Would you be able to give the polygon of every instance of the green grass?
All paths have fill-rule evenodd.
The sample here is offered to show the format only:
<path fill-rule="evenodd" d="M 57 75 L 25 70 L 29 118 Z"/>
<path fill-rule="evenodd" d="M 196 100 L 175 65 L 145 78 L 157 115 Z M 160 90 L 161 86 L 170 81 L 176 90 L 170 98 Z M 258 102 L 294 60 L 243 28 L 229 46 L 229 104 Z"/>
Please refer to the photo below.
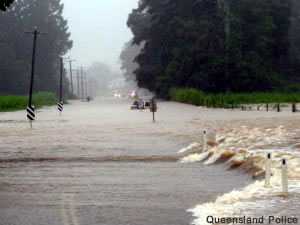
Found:
<path fill-rule="evenodd" d="M 240 93 L 218 94 L 206 94 L 199 90 L 191 88 L 171 88 L 169 94 L 171 100 L 195 105 L 200 106 L 204 106 L 220 108 L 231 108 L 233 103 L 234 108 L 240 105 L 245 104 L 257 104 L 288 103 L 296 103 L 300 102 L 300 93 Z"/>
<path fill-rule="evenodd" d="M 22 110 L 26 109 L 26 108 L 28 104 L 28 96 L 0 96 L 0 111 L 11 111 Z M 34 108 L 39 108 L 43 106 L 48 106 L 57 104 L 57 97 L 52 93 L 41 92 L 41 93 L 35 94 L 33 95 L 32 104 L 36 107 Z"/>

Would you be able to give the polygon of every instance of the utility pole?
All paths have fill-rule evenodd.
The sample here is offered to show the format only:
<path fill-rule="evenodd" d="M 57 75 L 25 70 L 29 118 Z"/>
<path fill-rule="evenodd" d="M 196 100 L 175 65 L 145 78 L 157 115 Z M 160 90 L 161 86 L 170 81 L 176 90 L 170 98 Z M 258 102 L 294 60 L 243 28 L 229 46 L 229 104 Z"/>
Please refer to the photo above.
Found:
<path fill-rule="evenodd" d="M 80 76 L 79 78 L 79 71 L 80 71 L 78 68 L 77 70 L 73 70 L 71 71 L 76 72 L 77 84 L 77 97 L 80 98 L 80 89 L 79 80 Z"/>
<path fill-rule="evenodd" d="M 77 71 L 77 81 L 78 85 L 77 83 L 78 89 L 78 98 L 80 98 L 80 83 L 79 78 L 80 80 L 79 71 L 78 69 Z"/>
<path fill-rule="evenodd" d="M 84 92 L 83 79 L 83 67 L 81 67 L 81 80 L 82 94 L 82 100 L 84 97 Z"/>
<path fill-rule="evenodd" d="M 62 102 L 62 89 L 63 75 L 63 59 L 61 56 L 60 61 L 61 61 L 60 70 L 60 90 L 59 101 Z"/>
<path fill-rule="evenodd" d="M 39 35 L 43 35 L 47 33 L 41 33 L 37 31 L 37 27 L 36 26 L 34 32 L 24 32 L 27 34 L 33 34 L 34 38 L 33 43 L 32 60 L 31 71 L 31 77 L 29 95 L 29 101 L 27 109 L 27 118 L 30 120 L 31 126 L 32 129 L 32 121 L 35 120 L 35 110 L 33 105 L 32 107 L 32 102 L 33 84 L 34 80 L 35 64 L 35 58 L 36 46 L 37 36 Z"/>
<path fill-rule="evenodd" d="M 87 80 L 87 75 L 86 72 L 84 77 L 85 81 L 85 85 L 86 97 L 88 97 L 88 93 Z"/>
<path fill-rule="evenodd" d="M 59 96 L 58 109 L 60 112 L 60 116 L 61 114 L 61 113 L 63 110 L 62 91 L 63 93 L 63 76 L 64 68 L 64 64 L 63 60 L 65 59 L 69 59 L 69 57 L 67 58 L 60 57 L 60 65 L 61 63 L 60 68 L 60 92 Z"/>
<path fill-rule="evenodd" d="M 73 60 L 71 59 L 67 62 L 69 62 L 70 70 L 70 74 L 71 88 L 71 92 L 73 96 L 74 94 L 73 79 L 72 68 L 72 62 L 75 62 L 77 60 Z"/>

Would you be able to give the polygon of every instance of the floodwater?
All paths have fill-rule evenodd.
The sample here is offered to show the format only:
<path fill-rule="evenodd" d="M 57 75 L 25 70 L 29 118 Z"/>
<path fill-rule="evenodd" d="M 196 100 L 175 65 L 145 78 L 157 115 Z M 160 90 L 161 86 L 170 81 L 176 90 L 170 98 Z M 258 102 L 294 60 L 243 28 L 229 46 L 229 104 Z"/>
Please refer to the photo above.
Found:
<path fill-rule="evenodd" d="M 224 165 L 204 166 L 199 163 L 189 164 L 181 164 L 177 152 L 192 142 L 201 138 L 202 129 L 209 127 L 213 130 L 222 126 L 222 122 L 237 118 L 237 113 L 212 110 L 208 111 L 192 106 L 170 102 L 159 102 L 155 123 L 152 122 L 152 114 L 147 110 L 129 110 L 131 102 L 129 100 L 108 98 L 88 102 L 73 101 L 66 106 L 61 117 L 56 107 L 46 107 L 37 111 L 37 121 L 33 123 L 33 130 L 25 119 L 25 111 L 0 113 L 0 225 L 131 225 L 189 225 L 193 218 L 186 210 L 198 204 L 213 201 L 219 196 L 237 187 L 246 186 L 251 181 L 248 175 L 234 171 L 227 171 Z M 261 114 L 247 112 L 239 113 L 239 118 L 259 118 Z M 192 125 L 200 120 L 208 122 L 202 127 Z M 277 114 L 269 111 L 270 116 Z"/>

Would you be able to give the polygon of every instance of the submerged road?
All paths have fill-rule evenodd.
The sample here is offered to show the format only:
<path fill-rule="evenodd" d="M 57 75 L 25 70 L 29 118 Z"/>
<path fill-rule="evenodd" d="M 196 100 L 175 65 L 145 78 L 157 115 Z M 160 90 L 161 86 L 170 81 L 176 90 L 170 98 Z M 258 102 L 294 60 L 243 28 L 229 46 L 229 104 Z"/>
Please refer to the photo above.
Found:
<path fill-rule="evenodd" d="M 122 99 L 111 99 L 107 98 L 88 102 L 72 101 L 65 109 L 61 117 L 55 107 L 47 107 L 37 111 L 37 120 L 30 130 L 24 111 L 4 113 L 0 113 L 0 225 L 147 225 L 189 225 L 193 218 L 185 211 L 202 202 L 214 201 L 216 197 L 237 187 L 246 185 L 249 181 L 248 177 L 233 171 L 226 171 L 222 165 L 206 167 L 198 163 L 190 164 L 183 164 L 177 161 L 177 151 L 201 137 L 202 128 L 191 127 L 190 123 L 201 118 L 210 121 L 219 119 L 221 113 L 212 110 L 207 114 L 197 107 L 170 102 L 158 103 L 157 123 L 152 123 L 152 114 L 147 110 L 142 111 L 129 109 L 131 101 Z M 224 116 L 223 120 L 234 119 L 237 115 L 229 113 Z M 247 119 L 248 113 L 241 114 Z"/>

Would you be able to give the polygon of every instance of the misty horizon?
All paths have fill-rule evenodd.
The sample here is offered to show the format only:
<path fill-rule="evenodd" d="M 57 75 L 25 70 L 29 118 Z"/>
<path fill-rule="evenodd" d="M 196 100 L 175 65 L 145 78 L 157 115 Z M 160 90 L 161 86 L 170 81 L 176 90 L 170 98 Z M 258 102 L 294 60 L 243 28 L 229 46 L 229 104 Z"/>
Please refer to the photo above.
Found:
<path fill-rule="evenodd" d="M 71 40 L 73 40 L 73 48 L 65 55 L 77 60 L 75 61 L 74 66 L 79 66 L 90 67 L 96 62 L 108 64 L 113 71 L 120 72 L 120 64 L 119 57 L 125 43 L 129 41 L 133 36 L 126 24 L 128 16 L 132 10 L 132 9 L 137 7 L 138 0 L 120 0 L 100 2 L 96 0 L 91 0 L 89 5 L 82 4 L 82 2 L 78 0 L 63 0 L 64 7 L 63 16 L 68 22 L 68 30 L 71 34 Z"/>

